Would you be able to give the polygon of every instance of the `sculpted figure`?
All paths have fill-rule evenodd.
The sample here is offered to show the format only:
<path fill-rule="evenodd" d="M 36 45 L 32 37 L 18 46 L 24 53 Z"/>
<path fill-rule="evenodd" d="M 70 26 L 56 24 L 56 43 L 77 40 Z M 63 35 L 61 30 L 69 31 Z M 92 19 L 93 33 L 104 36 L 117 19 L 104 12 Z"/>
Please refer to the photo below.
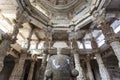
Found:
<path fill-rule="evenodd" d="M 73 63 L 70 58 L 71 57 L 61 54 L 61 49 L 57 49 L 57 55 L 54 55 L 49 58 L 46 69 L 45 73 L 46 79 L 46 80 L 50 80 L 48 79 L 53 80 L 73 80 L 73 78 L 77 76 L 79 74 L 77 70 L 75 69 L 74 68 Z"/>

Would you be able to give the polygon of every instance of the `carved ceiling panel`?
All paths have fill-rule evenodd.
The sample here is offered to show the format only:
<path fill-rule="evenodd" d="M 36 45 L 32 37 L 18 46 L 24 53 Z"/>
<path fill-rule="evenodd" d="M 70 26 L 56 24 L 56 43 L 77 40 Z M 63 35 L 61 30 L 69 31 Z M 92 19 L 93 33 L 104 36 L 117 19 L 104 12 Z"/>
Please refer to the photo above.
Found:
<path fill-rule="evenodd" d="M 48 1 L 55 5 L 64 5 L 70 3 L 71 1 L 75 1 L 73 0 L 46 0 Z"/>
<path fill-rule="evenodd" d="M 67 41 L 68 39 L 68 33 L 65 31 L 55 31 L 52 36 L 53 39 L 51 40 L 56 41 Z"/>

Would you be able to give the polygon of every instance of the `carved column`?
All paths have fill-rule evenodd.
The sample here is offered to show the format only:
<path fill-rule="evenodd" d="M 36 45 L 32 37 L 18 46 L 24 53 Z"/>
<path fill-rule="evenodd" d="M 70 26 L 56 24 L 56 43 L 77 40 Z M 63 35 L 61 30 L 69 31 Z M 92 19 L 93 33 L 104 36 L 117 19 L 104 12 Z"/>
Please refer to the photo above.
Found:
<path fill-rule="evenodd" d="M 79 74 L 77 77 L 77 80 L 86 80 L 83 70 L 80 63 L 79 54 L 77 54 L 77 53 L 73 51 L 75 64 L 75 69 L 78 70 Z"/>
<path fill-rule="evenodd" d="M 120 42 L 118 41 L 113 41 L 115 42 L 111 42 L 110 44 L 114 51 L 116 56 L 117 56 L 119 63 L 118 64 L 120 68 Z"/>
<path fill-rule="evenodd" d="M 16 62 L 15 66 L 12 72 L 11 76 L 9 80 L 22 80 L 23 79 L 24 67 L 25 61 L 27 56 L 28 55 L 24 53 L 22 54 L 21 55 L 18 62 Z"/>
<path fill-rule="evenodd" d="M 44 73 L 46 68 L 47 60 L 48 53 L 49 43 L 47 40 L 44 44 L 44 48 L 42 61 L 40 70 L 40 74 L 39 77 L 40 75 L 39 79 L 41 80 L 44 80 Z"/>
<path fill-rule="evenodd" d="M 2 71 L 4 64 L 4 59 L 8 50 L 10 49 L 11 39 L 11 37 L 7 34 L 6 33 L 3 37 L 3 40 L 0 45 L 0 71 Z"/>
<path fill-rule="evenodd" d="M 101 80 L 110 80 L 110 77 L 108 72 L 107 69 L 104 64 L 101 56 L 100 53 L 97 52 L 100 52 L 98 48 L 98 46 L 94 38 L 92 36 L 91 44 L 95 54 L 96 58 L 99 68 L 100 76 L 101 76 Z"/>
<path fill-rule="evenodd" d="M 77 42 L 76 40 L 73 40 L 72 43 L 73 50 L 71 51 L 73 55 L 74 54 L 75 67 L 76 70 L 78 70 L 79 74 L 77 77 L 77 80 L 86 80 L 86 78 L 80 63 L 79 53 L 78 55 L 77 51 L 78 47 Z"/>
<path fill-rule="evenodd" d="M 90 80 L 94 80 L 94 78 L 93 73 L 91 69 L 90 61 L 91 60 L 87 59 L 86 64 L 87 64 L 87 68 L 89 79 Z"/>
<path fill-rule="evenodd" d="M 28 79 L 26 80 L 32 80 L 33 76 L 34 69 L 35 65 L 35 61 L 32 61 L 31 64 L 30 70 L 28 75 Z"/>
<path fill-rule="evenodd" d="M 100 54 L 95 54 L 98 64 L 99 68 L 99 70 L 101 77 L 102 80 L 110 80 L 110 77 L 106 67 L 105 66 L 102 59 Z"/>

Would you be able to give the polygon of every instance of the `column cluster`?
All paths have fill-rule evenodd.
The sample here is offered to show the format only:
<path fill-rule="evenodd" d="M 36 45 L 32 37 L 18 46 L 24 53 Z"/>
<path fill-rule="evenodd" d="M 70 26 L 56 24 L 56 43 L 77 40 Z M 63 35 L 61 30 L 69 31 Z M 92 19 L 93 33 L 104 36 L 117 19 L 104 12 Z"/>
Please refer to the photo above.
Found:
<path fill-rule="evenodd" d="M 102 31 L 105 37 L 106 43 L 107 41 L 108 45 L 109 43 L 112 48 L 119 62 L 118 64 L 120 68 L 120 53 L 119 55 L 120 49 L 120 43 L 118 38 L 115 34 L 113 29 L 112 28 L 111 26 L 110 28 L 110 23 L 106 18 L 105 13 L 106 15 L 104 7 L 103 9 L 99 11 L 95 11 L 97 12 L 92 15 L 95 17 L 95 21 L 98 25 L 98 26 Z"/>

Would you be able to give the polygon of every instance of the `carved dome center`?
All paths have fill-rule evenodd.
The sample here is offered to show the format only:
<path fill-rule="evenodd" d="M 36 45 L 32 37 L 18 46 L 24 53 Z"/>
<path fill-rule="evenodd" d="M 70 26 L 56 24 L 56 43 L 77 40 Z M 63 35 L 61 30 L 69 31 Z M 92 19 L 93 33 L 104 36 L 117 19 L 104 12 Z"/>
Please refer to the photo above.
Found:
<path fill-rule="evenodd" d="M 65 5 L 74 0 L 46 0 L 48 1 L 55 5 Z"/>

